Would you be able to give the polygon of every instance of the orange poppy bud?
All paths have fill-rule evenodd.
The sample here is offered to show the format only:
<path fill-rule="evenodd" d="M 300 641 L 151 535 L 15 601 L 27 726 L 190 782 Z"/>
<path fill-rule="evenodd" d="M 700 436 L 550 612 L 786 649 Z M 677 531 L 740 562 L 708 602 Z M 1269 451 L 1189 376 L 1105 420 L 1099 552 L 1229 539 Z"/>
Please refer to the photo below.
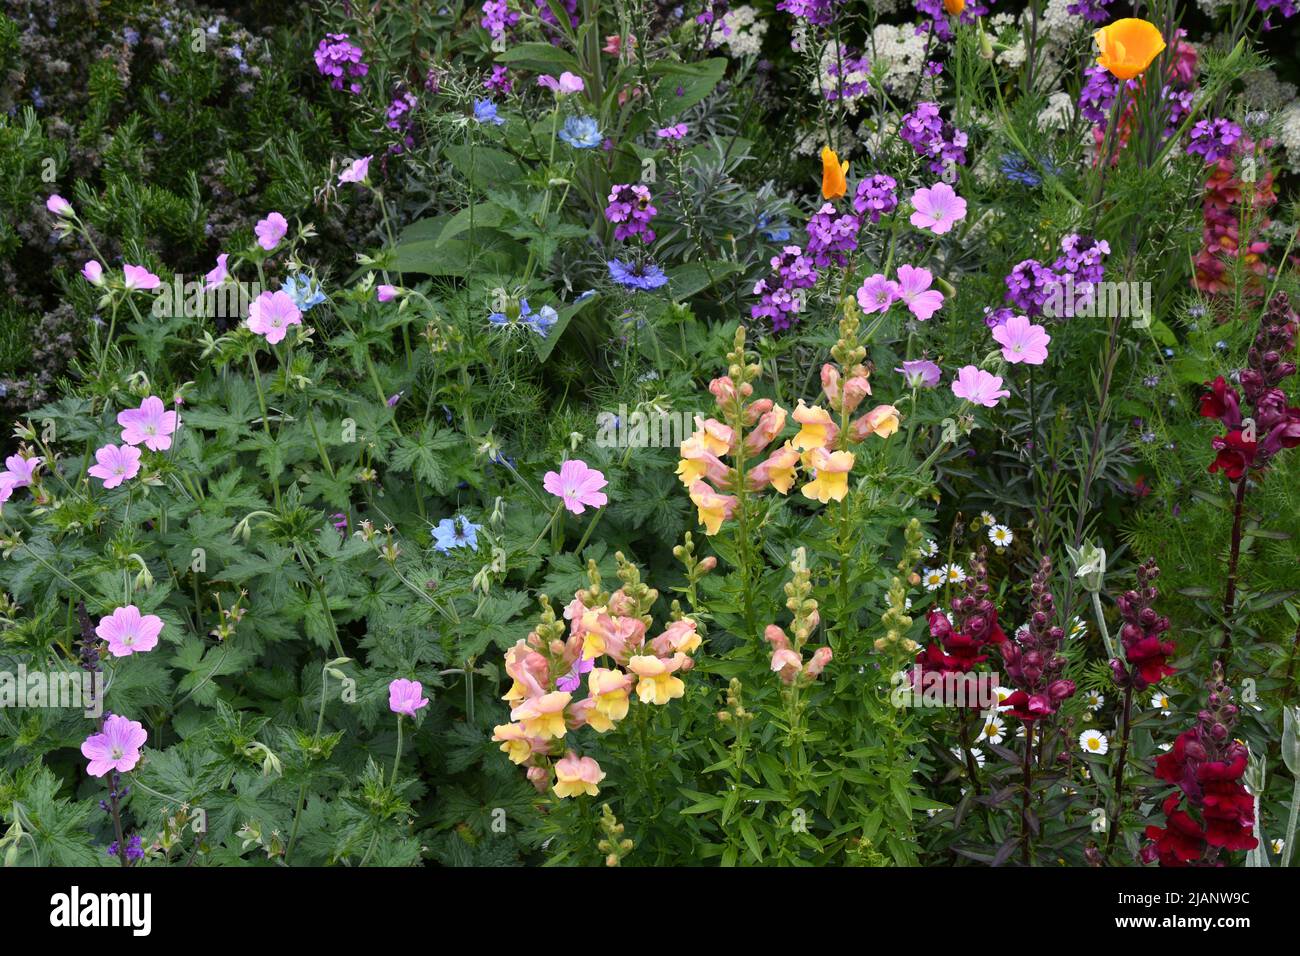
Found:
<path fill-rule="evenodd" d="M 840 198 L 846 195 L 847 189 L 846 175 L 849 165 L 848 161 L 841 162 L 835 152 L 827 145 L 822 151 L 821 155 L 823 165 L 822 190 L 824 198 L 829 200 Z"/>
<path fill-rule="evenodd" d="M 1145 20 L 1134 18 L 1126 18 L 1118 20 L 1095 32 L 1093 36 L 1099 51 L 1097 62 L 1120 80 L 1127 81 L 1143 73 L 1166 47 L 1165 41 L 1157 27 Z"/>
<path fill-rule="evenodd" d="M 961 14 L 964 10 L 965 6 L 965 0 L 943 0 L 943 6 L 946 12 L 950 15 L 956 16 Z"/>

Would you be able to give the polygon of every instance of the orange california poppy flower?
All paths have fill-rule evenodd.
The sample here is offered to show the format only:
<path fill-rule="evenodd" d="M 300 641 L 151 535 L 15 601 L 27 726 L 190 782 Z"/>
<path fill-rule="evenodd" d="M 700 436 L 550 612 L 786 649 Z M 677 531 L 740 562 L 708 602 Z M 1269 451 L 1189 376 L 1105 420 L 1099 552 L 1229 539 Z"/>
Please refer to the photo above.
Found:
<path fill-rule="evenodd" d="M 840 198 L 846 195 L 847 189 L 846 175 L 849 165 L 848 161 L 841 162 L 834 150 L 827 146 L 822 149 L 821 157 L 823 165 L 822 190 L 824 198 L 829 200 Z"/>
<path fill-rule="evenodd" d="M 1143 73 L 1166 47 L 1165 41 L 1157 27 L 1145 20 L 1133 18 L 1125 18 L 1113 22 L 1093 34 L 1099 53 L 1097 63 L 1121 80 L 1127 81 Z"/>
<path fill-rule="evenodd" d="M 956 16 L 960 15 L 964 10 L 966 5 L 965 0 L 943 0 L 943 6 L 945 10 L 949 15 Z"/>

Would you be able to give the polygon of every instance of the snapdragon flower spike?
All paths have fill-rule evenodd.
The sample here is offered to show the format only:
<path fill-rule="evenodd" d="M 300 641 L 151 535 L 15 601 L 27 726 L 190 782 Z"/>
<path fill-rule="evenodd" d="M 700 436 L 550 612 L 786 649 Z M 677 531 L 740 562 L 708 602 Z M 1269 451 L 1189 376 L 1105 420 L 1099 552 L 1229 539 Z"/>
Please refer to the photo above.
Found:
<path fill-rule="evenodd" d="M 1270 301 L 1261 318 L 1260 327 L 1247 355 L 1247 366 L 1238 375 L 1243 393 L 1240 397 L 1222 376 L 1206 386 L 1210 391 L 1202 397 L 1200 411 L 1203 417 L 1217 418 L 1224 426 L 1227 433 L 1210 441 L 1217 456 L 1207 469 L 1211 472 L 1221 472 L 1231 481 L 1241 480 L 1250 470 L 1263 471 L 1280 450 L 1300 446 L 1300 408 L 1290 406 L 1280 384 L 1295 373 L 1297 366 L 1291 355 L 1295 350 L 1299 322 L 1285 292 L 1279 292 Z"/>
<path fill-rule="evenodd" d="M 928 673 L 967 673 L 973 671 L 976 665 L 987 660 L 989 646 L 1000 646 L 1008 640 L 1000 625 L 996 608 L 989 598 L 990 588 L 987 582 L 987 550 L 982 544 L 973 559 L 960 595 L 954 596 L 950 603 L 952 618 L 937 608 L 931 610 L 927 618 L 931 640 L 917 655 L 916 660 L 922 676 Z M 944 701 L 956 705 L 958 701 Z"/>
<path fill-rule="evenodd" d="M 1142 849 L 1141 858 L 1146 863 L 1158 861 L 1161 866 L 1222 866 L 1224 852 L 1250 850 L 1258 846 L 1254 831 L 1254 799 L 1242 782 L 1248 766 L 1249 752 L 1246 746 L 1232 735 L 1240 712 L 1232 700 L 1232 689 L 1224 682 L 1221 664 L 1215 660 L 1210 680 L 1206 684 L 1208 692 L 1207 706 L 1198 713 L 1196 725 L 1178 736 L 1172 749 L 1156 758 L 1155 776 L 1179 788 L 1162 803 L 1166 827 L 1147 826 L 1145 834 L 1150 842 Z"/>
<path fill-rule="evenodd" d="M 1073 695 L 1077 689 L 1074 682 L 1063 677 L 1067 662 L 1060 651 L 1065 635 L 1064 629 L 1055 624 L 1056 612 L 1053 597 L 1048 587 L 1053 566 L 1049 557 L 1043 556 L 1031 582 L 1031 608 L 1027 627 L 999 645 L 1008 677 L 1014 692 L 1002 702 L 1010 715 L 1026 722 L 1047 718 L 1056 713 L 1061 703 Z"/>
<path fill-rule="evenodd" d="M 1159 615 L 1152 607 L 1159 593 L 1154 583 L 1161 572 L 1152 558 L 1137 568 L 1137 588 L 1117 596 L 1116 603 L 1124 623 L 1119 634 L 1124 653 L 1124 660 L 1112 659 L 1109 664 L 1116 682 L 1121 688 L 1131 686 L 1138 692 L 1177 672 L 1167 661 L 1175 652 L 1175 644 L 1163 637 L 1170 628 L 1169 618 Z"/>

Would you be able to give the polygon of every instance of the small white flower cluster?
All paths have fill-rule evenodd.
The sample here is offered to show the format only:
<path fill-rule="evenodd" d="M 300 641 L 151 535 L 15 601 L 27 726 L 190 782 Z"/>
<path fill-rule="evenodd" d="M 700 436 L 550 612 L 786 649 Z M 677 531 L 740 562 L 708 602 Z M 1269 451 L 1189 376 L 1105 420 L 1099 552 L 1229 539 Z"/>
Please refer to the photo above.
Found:
<path fill-rule="evenodd" d="M 879 24 L 873 29 L 871 42 L 868 48 L 874 59 L 874 67 L 883 70 L 886 84 L 895 89 L 903 88 L 909 83 L 913 83 L 926 64 L 926 35 L 917 33 L 913 24 L 894 25 L 890 24 Z"/>
<path fill-rule="evenodd" d="M 845 107 L 849 113 L 856 113 L 862 99 L 870 96 L 871 90 L 865 87 L 859 92 L 848 93 L 853 88 L 867 82 L 870 75 L 870 69 L 845 69 L 849 61 L 865 63 L 867 57 L 853 56 L 853 52 L 845 45 L 841 54 L 841 46 L 837 40 L 831 40 L 823 49 L 818 75 L 812 78 L 809 83 L 810 91 L 816 96 L 821 97 L 832 91 L 840 91 L 843 95 L 834 102 Z"/>
<path fill-rule="evenodd" d="M 1288 165 L 1294 170 L 1300 171 L 1300 100 L 1294 100 L 1278 112 L 1278 139 L 1286 151 Z"/>
<path fill-rule="evenodd" d="M 1049 97 L 1046 105 L 1040 112 L 1037 120 L 1040 130 L 1065 130 L 1075 118 L 1076 105 L 1074 100 L 1068 93 L 1061 91 L 1055 91 Z"/>
<path fill-rule="evenodd" d="M 749 5 L 742 5 L 728 11 L 721 19 L 714 23 L 709 39 L 710 46 L 724 48 L 733 56 L 740 57 L 757 55 L 761 49 L 762 39 L 768 28 L 768 23 L 759 17 L 756 9 Z"/>

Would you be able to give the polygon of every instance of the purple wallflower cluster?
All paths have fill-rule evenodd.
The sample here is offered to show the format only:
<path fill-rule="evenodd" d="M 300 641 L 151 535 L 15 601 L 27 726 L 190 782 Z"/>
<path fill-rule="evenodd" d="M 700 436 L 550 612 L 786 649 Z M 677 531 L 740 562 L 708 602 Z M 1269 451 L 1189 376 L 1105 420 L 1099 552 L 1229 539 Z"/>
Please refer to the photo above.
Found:
<path fill-rule="evenodd" d="M 1095 64 L 1084 68 L 1084 79 L 1079 98 L 1079 108 L 1082 115 L 1094 124 L 1106 124 L 1117 93 L 1119 81 L 1105 68 Z"/>
<path fill-rule="evenodd" d="M 362 60 L 363 52 L 361 48 L 349 42 L 348 34 L 327 34 L 326 39 L 322 39 L 315 52 L 314 57 L 319 73 L 331 77 L 330 86 L 336 90 L 343 90 L 346 81 L 350 92 L 355 93 L 361 92 L 361 84 L 356 80 L 367 75 L 370 67 Z"/>
<path fill-rule="evenodd" d="M 487 0 L 482 7 L 482 18 L 479 24 L 495 39 L 506 36 L 509 29 L 518 23 L 522 15 L 510 9 L 507 0 Z"/>
<path fill-rule="evenodd" d="M 1063 255 L 1054 262 L 1052 267 L 1063 277 L 1068 274 L 1073 277 L 1076 288 L 1086 285 L 1090 287 L 1103 279 L 1104 271 L 1103 257 L 1109 254 L 1110 248 L 1106 241 L 1079 234 L 1072 234 L 1062 239 L 1061 246 Z"/>
<path fill-rule="evenodd" d="M 1103 259 L 1110 251 L 1108 243 L 1079 234 L 1070 234 L 1061 241 L 1062 255 L 1055 260 L 1050 268 L 1033 259 L 1027 259 L 1017 264 L 1005 278 L 1007 289 L 1005 299 L 1030 318 L 1042 315 L 1049 300 L 1054 300 L 1051 314 L 1057 317 L 1072 316 L 1090 303 L 1097 283 L 1105 276 Z M 986 323 L 991 327 L 1005 321 L 999 310 L 986 313 Z"/>
<path fill-rule="evenodd" d="M 864 55 L 856 56 L 848 51 L 840 60 L 832 62 L 827 66 L 826 75 L 831 81 L 824 91 L 824 97 L 827 101 L 846 100 L 861 96 L 870 90 L 870 82 L 866 77 L 870 70 L 869 59 Z M 864 78 L 857 81 L 847 81 L 843 78 L 859 72 Z"/>
<path fill-rule="evenodd" d="M 1035 259 L 1026 259 L 1017 264 L 1004 279 L 1008 291 L 1004 297 L 1026 315 L 1034 317 L 1042 314 L 1044 305 L 1058 282 L 1058 276 Z"/>
<path fill-rule="evenodd" d="M 861 219 L 849 211 L 840 212 L 829 202 L 823 205 L 807 224 L 806 229 L 808 236 L 806 254 L 812 257 L 817 267 L 824 268 L 832 263 L 841 267 L 847 265 L 846 253 L 856 250 L 858 234 L 861 228 Z"/>
<path fill-rule="evenodd" d="M 883 174 L 876 174 L 859 182 L 856 188 L 852 204 L 855 212 L 860 216 L 869 216 L 871 223 L 878 223 L 882 215 L 888 215 L 898 207 L 897 182 L 893 177 Z"/>
<path fill-rule="evenodd" d="M 548 0 L 534 0 L 539 17 L 545 23 L 551 26 L 558 26 L 558 21 L 552 11 Z M 578 0 L 560 0 L 568 16 L 570 27 L 577 29 L 579 21 L 577 14 Z"/>
<path fill-rule="evenodd" d="M 754 294 L 760 296 L 760 303 L 751 307 L 751 317 L 755 319 L 766 318 L 771 322 L 773 331 L 781 331 L 791 326 L 805 306 L 803 296 L 796 290 L 808 289 L 815 285 L 818 275 L 813 263 L 798 245 L 784 246 L 781 256 L 775 256 L 769 261 L 774 272 L 755 283 Z"/>
<path fill-rule="evenodd" d="M 603 213 L 609 222 L 616 224 L 615 239 L 620 241 L 639 236 L 646 244 L 654 241 L 656 235 L 649 223 L 658 210 L 651 204 L 651 194 L 647 187 L 641 184 L 614 185 L 608 197 L 608 204 Z"/>
<path fill-rule="evenodd" d="M 1186 151 L 1190 155 L 1202 155 L 1208 165 L 1215 163 L 1221 158 L 1231 155 L 1234 145 L 1241 139 L 1243 132 L 1240 126 L 1234 122 L 1221 118 L 1201 119 L 1192 126 Z"/>
<path fill-rule="evenodd" d="M 493 66 L 491 74 L 484 82 L 483 87 L 492 92 L 504 95 L 509 94 L 513 89 L 513 81 L 510 77 L 508 69 L 505 65 L 498 64 Z"/>
<path fill-rule="evenodd" d="M 1296 14 L 1300 8 L 1294 0 L 1256 0 L 1256 5 L 1259 11 L 1265 15 L 1262 25 L 1265 30 L 1272 29 L 1273 25 L 1271 21 L 1270 11 L 1276 9 L 1284 19 L 1288 19 Z"/>
<path fill-rule="evenodd" d="M 1106 8 L 1113 0 L 1077 0 L 1077 2 L 1071 2 L 1067 7 L 1067 12 L 1071 15 L 1080 17 L 1091 22 L 1102 23 L 1108 20 L 1111 15 Z"/>
<path fill-rule="evenodd" d="M 834 22 L 838 8 L 843 0 L 782 0 L 777 5 L 776 10 L 788 13 L 797 19 L 801 19 L 813 26 L 828 26 Z"/>
<path fill-rule="evenodd" d="M 899 131 L 900 136 L 912 146 L 917 155 L 930 158 L 929 169 L 936 174 L 941 174 L 951 164 L 964 165 L 966 161 L 965 147 L 968 141 L 966 133 L 942 119 L 938 104 L 930 102 L 917 103 L 916 110 L 904 115 Z"/>

